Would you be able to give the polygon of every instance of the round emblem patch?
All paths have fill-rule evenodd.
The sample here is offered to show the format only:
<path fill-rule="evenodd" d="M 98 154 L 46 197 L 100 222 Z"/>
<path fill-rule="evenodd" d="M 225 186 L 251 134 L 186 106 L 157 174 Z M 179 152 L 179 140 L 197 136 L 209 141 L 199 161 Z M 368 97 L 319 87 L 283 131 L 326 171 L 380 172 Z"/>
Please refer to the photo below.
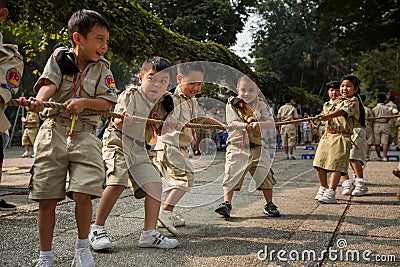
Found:
<path fill-rule="evenodd" d="M 107 75 L 105 79 L 106 85 L 109 89 L 114 89 L 115 87 L 115 82 L 113 78 L 113 76 L 109 75 Z"/>
<path fill-rule="evenodd" d="M 13 68 L 12 68 L 8 70 L 6 76 L 7 83 L 10 89 L 11 88 L 15 88 L 19 87 L 21 79 L 21 75 L 17 69 Z"/>

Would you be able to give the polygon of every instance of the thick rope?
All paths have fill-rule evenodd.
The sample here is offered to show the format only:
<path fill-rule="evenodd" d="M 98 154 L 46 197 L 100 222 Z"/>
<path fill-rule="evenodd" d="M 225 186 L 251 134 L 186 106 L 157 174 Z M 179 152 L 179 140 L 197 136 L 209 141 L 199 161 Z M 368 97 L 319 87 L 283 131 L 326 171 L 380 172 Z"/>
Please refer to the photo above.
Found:
<path fill-rule="evenodd" d="M 103 117 L 123 118 L 125 117 L 123 114 L 107 111 L 85 109 L 84 111 L 94 115 L 99 115 Z M 214 129 L 226 130 L 231 127 L 224 127 L 220 125 L 203 124 L 195 123 L 186 123 L 184 127 L 191 128 Z M 290 124 L 312 120 L 317 119 L 317 115 L 313 117 L 303 118 L 299 119 L 284 121 L 276 122 L 275 125 L 277 126 Z M 134 116 L 132 116 L 135 121 L 151 123 L 157 125 L 161 125 L 166 121 L 162 120 L 158 120 L 149 118 L 145 118 Z M 31 101 L 19 98 L 21 99 L 13 99 L 7 104 L 10 106 L 30 106 Z M 42 103 L 44 103 L 44 107 L 52 108 L 60 110 L 66 109 L 67 105 L 60 103 L 46 101 Z M 396 118 L 400 117 L 400 114 L 397 115 L 374 117 L 367 119 L 370 121 L 381 119 L 389 119 Z"/>
<path fill-rule="evenodd" d="M 98 115 L 105 117 L 119 118 L 124 119 L 125 115 L 118 113 L 107 111 L 94 110 L 88 109 L 83 110 L 89 114 Z M 214 129 L 226 130 L 231 127 L 224 127 L 220 125 L 203 124 L 193 123 L 186 123 L 184 127 L 191 128 Z M 152 123 L 150 124 L 160 125 L 164 124 L 165 120 L 160 120 L 148 118 L 144 118 L 131 115 L 135 121 L 141 122 Z M 67 106 L 66 104 L 44 101 L 44 107 L 57 109 L 60 110 L 65 110 Z M 31 101 L 27 100 L 15 99 L 11 99 L 8 104 L 10 106 L 30 106 Z"/>

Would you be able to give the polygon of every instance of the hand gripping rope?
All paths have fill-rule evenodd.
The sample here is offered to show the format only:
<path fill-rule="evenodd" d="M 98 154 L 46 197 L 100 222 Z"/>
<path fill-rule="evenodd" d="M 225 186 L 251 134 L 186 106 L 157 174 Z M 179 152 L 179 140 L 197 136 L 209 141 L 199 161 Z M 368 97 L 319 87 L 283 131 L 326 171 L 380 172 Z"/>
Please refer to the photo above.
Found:
<path fill-rule="evenodd" d="M 186 123 L 184 127 L 191 128 L 213 129 L 217 129 L 224 130 L 231 129 L 232 127 L 227 126 L 206 124 L 192 123 Z M 99 115 L 105 117 L 119 118 L 124 119 L 125 115 L 118 113 L 107 111 L 102 111 L 86 109 L 84 111 L 94 115 Z M 18 99 L 13 99 L 7 104 L 10 106 L 21 106 L 25 107 L 30 105 L 31 101 L 21 97 Z M 156 125 L 161 125 L 166 121 L 155 119 L 132 116 L 134 120 L 141 122 L 145 122 L 152 123 Z M 304 118 L 293 120 L 276 122 L 275 124 L 276 126 L 289 124 L 306 121 L 317 119 L 317 115 L 313 117 Z M 62 110 L 66 109 L 67 105 L 62 103 L 46 101 L 44 103 L 44 107 L 54 108 L 55 109 Z M 400 114 L 395 115 L 369 118 L 368 120 L 373 121 L 379 119 L 389 119 L 396 118 L 400 117 Z"/>

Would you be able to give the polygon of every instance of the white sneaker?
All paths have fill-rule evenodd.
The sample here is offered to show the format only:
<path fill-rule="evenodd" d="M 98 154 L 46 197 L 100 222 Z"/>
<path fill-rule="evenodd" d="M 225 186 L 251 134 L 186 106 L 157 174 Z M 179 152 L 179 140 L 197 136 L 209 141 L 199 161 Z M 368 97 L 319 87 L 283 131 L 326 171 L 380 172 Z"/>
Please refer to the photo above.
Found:
<path fill-rule="evenodd" d="M 75 255 L 73 260 L 72 263 L 71 267 L 94 267 L 95 265 L 93 257 L 89 248 L 78 248 L 80 249 L 76 249 Z"/>
<path fill-rule="evenodd" d="M 366 184 L 367 180 L 363 178 L 356 178 L 355 181 L 355 188 L 353 192 L 352 193 L 353 196 L 360 196 L 364 195 L 368 192 L 368 188 Z"/>
<path fill-rule="evenodd" d="M 327 189 L 326 191 L 325 189 L 324 195 L 320 198 L 317 200 L 320 202 L 328 204 L 332 204 L 337 203 L 336 198 L 336 192 L 332 189 Z"/>
<path fill-rule="evenodd" d="M 25 151 L 21 156 L 22 158 L 29 157 L 30 157 L 30 155 L 29 151 Z"/>
<path fill-rule="evenodd" d="M 102 250 L 109 249 L 112 247 L 112 243 L 108 237 L 106 230 L 103 227 L 102 229 L 96 228 L 92 225 L 89 235 L 89 238 L 90 244 L 94 251 L 95 250 Z"/>
<path fill-rule="evenodd" d="M 146 233 L 142 232 L 140 236 L 138 247 L 150 248 L 166 248 L 168 249 L 177 247 L 179 245 L 179 241 L 175 239 L 165 237 L 155 230 L 150 233 Z"/>
<path fill-rule="evenodd" d="M 29 152 L 29 157 L 32 158 L 34 158 L 34 152 L 32 151 Z"/>
<path fill-rule="evenodd" d="M 321 185 L 314 199 L 317 200 L 322 197 L 327 188 L 322 186 Z"/>
<path fill-rule="evenodd" d="M 173 223 L 175 227 L 179 227 L 187 225 L 186 224 L 185 220 L 179 215 L 175 215 L 173 212 L 172 217 Z"/>
<path fill-rule="evenodd" d="M 39 257 L 39 259 L 33 261 L 32 263 L 33 263 L 35 267 L 54 267 L 54 260 L 51 260 L 47 258 Z"/>
<path fill-rule="evenodd" d="M 387 157 L 383 157 L 382 160 L 383 161 L 385 162 L 388 161 Z"/>
<path fill-rule="evenodd" d="M 157 226 L 161 228 L 164 227 L 171 233 L 176 236 L 178 233 L 177 229 L 175 227 L 174 223 L 173 214 L 171 213 L 168 214 L 166 213 L 162 210 L 160 210 L 158 219 L 160 224 Z"/>
<path fill-rule="evenodd" d="M 355 187 L 353 183 L 353 179 L 351 179 L 343 181 L 342 186 L 343 190 L 342 191 L 342 195 L 351 195 Z"/>

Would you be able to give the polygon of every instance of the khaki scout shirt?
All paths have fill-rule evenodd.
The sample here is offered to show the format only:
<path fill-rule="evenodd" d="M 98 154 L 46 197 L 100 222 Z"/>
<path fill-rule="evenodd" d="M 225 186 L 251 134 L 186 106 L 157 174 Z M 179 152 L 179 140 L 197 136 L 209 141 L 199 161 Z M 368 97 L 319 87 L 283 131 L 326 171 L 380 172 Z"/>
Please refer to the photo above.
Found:
<path fill-rule="evenodd" d="M 372 111 L 375 116 L 375 117 L 390 116 L 393 114 L 395 114 L 391 108 L 387 106 L 382 103 L 378 103 L 372 110 Z M 373 122 L 376 123 L 386 123 L 390 120 L 388 119 L 377 119 Z"/>
<path fill-rule="evenodd" d="M 162 101 L 166 95 L 171 95 L 171 93 L 167 92 L 161 97 L 156 101 L 153 104 L 142 91 L 141 87 L 132 87 L 127 89 L 119 95 L 117 104 L 115 107 L 114 111 L 118 113 L 123 113 L 125 110 L 128 115 L 132 115 L 143 118 L 163 119 L 166 114 L 166 112 L 162 105 Z M 145 141 L 149 144 L 154 135 L 153 134 L 153 130 L 160 125 L 156 125 L 140 121 L 136 121 L 134 120 L 124 120 L 124 126 L 123 133 L 132 138 L 141 141 Z"/>
<path fill-rule="evenodd" d="M 18 53 L 16 45 L 3 45 L 3 37 L 0 32 L 0 97 L 3 99 L 0 102 L 0 134 L 9 128 L 11 125 L 5 115 L 4 112 L 6 105 L 18 91 L 20 84 L 22 76 L 23 70 L 23 60 L 22 56 Z"/>
<path fill-rule="evenodd" d="M 116 102 L 116 91 L 114 79 L 110 69 L 108 61 L 102 57 L 98 62 L 89 62 L 84 70 L 78 73 L 69 75 L 63 75 L 56 61 L 56 56 L 63 48 L 58 48 L 53 53 L 48 60 L 42 74 L 34 87 L 34 91 L 37 92 L 43 86 L 46 79 L 50 81 L 56 85 L 57 89 L 52 98 L 52 101 L 62 103 L 77 96 L 84 98 L 91 98 L 93 99 L 102 98 L 114 103 Z M 60 110 L 52 108 L 45 108 L 41 113 L 42 119 L 51 118 L 62 118 L 66 120 L 70 120 L 71 116 L 66 114 Z M 78 121 L 96 126 L 100 123 L 100 115 L 91 115 L 87 112 L 84 111 L 78 115 Z"/>
<path fill-rule="evenodd" d="M 369 119 L 374 117 L 374 115 L 372 111 L 369 107 L 365 106 L 364 105 L 365 115 L 365 125 L 368 127 L 372 126 L 372 124 L 370 120 Z"/>
<path fill-rule="evenodd" d="M 277 116 L 278 119 L 281 119 L 281 121 L 288 121 L 296 119 L 298 119 L 298 115 L 297 110 L 292 104 L 288 103 L 286 103 L 286 104 L 279 108 Z"/>
<path fill-rule="evenodd" d="M 206 115 L 204 111 L 199 105 L 196 98 L 189 99 L 181 90 L 178 85 L 173 95 L 174 105 L 175 107 L 173 111 L 169 116 L 178 121 L 182 123 L 186 123 L 191 122 L 201 123 L 204 119 Z M 156 148 L 154 149 L 158 150 L 163 149 L 163 143 L 169 144 L 177 147 L 184 148 L 188 147 L 191 143 L 193 139 L 195 134 L 194 129 L 190 128 L 186 128 L 181 131 L 174 129 L 169 129 L 164 132 L 164 129 L 162 135 L 158 138 Z"/>
<path fill-rule="evenodd" d="M 38 128 L 40 123 L 40 120 L 38 114 L 34 112 L 28 111 L 26 118 L 26 122 L 32 122 L 28 124 L 27 123 L 25 127 L 28 128 Z M 35 123 L 32 123 L 33 122 Z"/>
<path fill-rule="evenodd" d="M 242 129 L 233 129 L 235 130 L 229 131 L 228 142 L 234 144 L 241 144 L 242 142 L 243 134 L 247 133 L 248 137 L 248 142 L 260 145 L 264 145 L 262 131 L 245 131 Z M 254 101 L 249 105 L 253 112 L 254 117 L 260 122 L 270 121 L 274 121 L 269 106 L 260 98 Z M 238 121 L 243 122 L 237 113 L 233 108 L 231 104 L 231 99 L 234 97 L 230 97 L 226 106 L 226 116 L 228 125 L 234 121 Z"/>
<path fill-rule="evenodd" d="M 333 112 L 336 110 L 341 110 L 346 111 L 347 117 L 341 116 L 333 118 L 327 121 L 327 131 L 331 131 L 340 132 L 344 133 L 351 134 L 358 123 L 359 118 L 360 114 L 359 109 L 359 102 L 357 98 L 353 96 L 354 97 L 348 98 L 339 98 L 335 100 L 333 106 L 328 110 L 328 114 Z"/>

